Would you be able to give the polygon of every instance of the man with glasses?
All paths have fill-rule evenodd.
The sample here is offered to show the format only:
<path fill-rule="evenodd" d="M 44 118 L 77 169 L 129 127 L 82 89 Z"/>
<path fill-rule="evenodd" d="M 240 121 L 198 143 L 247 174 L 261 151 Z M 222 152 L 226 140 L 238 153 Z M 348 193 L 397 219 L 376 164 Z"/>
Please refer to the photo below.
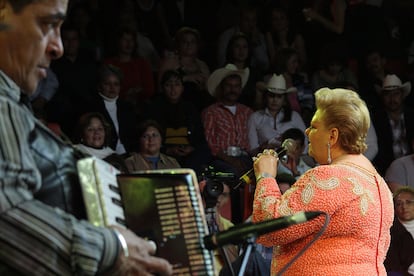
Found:
<path fill-rule="evenodd" d="M 385 262 L 384 262 L 388 275 L 414 275 L 414 188 L 405 186 L 396 190 L 394 194 L 394 199 L 395 213 L 396 215 L 393 226 L 391 228 L 391 243 Z"/>

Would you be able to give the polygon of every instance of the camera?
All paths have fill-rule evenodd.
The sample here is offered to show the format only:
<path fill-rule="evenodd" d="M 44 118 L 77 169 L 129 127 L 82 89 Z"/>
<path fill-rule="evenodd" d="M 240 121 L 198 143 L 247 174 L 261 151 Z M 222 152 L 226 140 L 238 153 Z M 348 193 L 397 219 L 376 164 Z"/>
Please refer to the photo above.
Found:
<path fill-rule="evenodd" d="M 236 179 L 235 175 L 233 173 L 221 172 L 216 170 L 211 165 L 204 170 L 203 177 L 206 181 L 206 184 L 203 190 L 202 195 L 204 199 L 207 208 L 214 208 L 217 203 L 217 198 L 222 194 L 224 189 L 223 185 L 226 184 L 230 186 L 233 184 Z"/>

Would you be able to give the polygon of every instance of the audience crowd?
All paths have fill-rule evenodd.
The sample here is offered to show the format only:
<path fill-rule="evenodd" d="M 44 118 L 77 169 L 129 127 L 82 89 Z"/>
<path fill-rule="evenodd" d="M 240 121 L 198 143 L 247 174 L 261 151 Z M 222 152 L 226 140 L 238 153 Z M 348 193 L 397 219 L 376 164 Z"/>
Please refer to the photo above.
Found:
<path fill-rule="evenodd" d="M 119 0 L 113 1 L 71 0 L 68 17 L 62 28 L 62 40 L 65 52 L 61 58 L 52 62 L 50 72 L 31 99 L 34 113 L 49 126 L 59 126 L 60 136 L 70 140 L 78 149 L 105 159 L 113 155 L 126 173 L 141 169 L 190 167 L 200 175 L 204 169 L 212 165 L 216 170 L 234 173 L 238 178 L 252 166 L 250 158 L 265 148 L 278 148 L 286 135 L 300 142 L 297 149 L 281 166 L 280 175 L 296 178 L 317 164 L 307 153 L 307 137 L 301 135 L 308 126 L 315 108 L 313 93 L 321 87 L 351 87 L 366 101 L 372 120 L 368 156 L 380 174 L 384 176 L 393 191 L 402 186 L 414 186 L 414 157 L 414 130 L 412 123 L 414 116 L 414 100 L 410 85 L 414 80 L 413 52 L 414 36 L 410 29 L 414 22 L 414 4 L 409 1 L 348 1 L 344 0 L 284 1 L 204 1 L 200 0 L 160 1 Z M 242 191 L 232 194 L 232 222 L 236 224 L 251 215 L 252 187 L 240 187 Z M 404 166 L 398 165 L 399 160 L 404 160 Z M 414 204 L 411 198 L 405 205 Z"/>

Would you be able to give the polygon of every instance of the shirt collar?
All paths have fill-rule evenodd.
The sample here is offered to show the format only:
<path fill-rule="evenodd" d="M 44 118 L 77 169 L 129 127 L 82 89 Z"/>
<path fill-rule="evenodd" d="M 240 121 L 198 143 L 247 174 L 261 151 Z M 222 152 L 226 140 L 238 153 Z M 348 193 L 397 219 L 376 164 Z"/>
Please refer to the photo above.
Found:
<path fill-rule="evenodd" d="M 268 108 L 266 107 L 264 110 L 264 114 L 269 115 L 267 116 L 273 117 L 273 116 L 270 112 Z M 278 112 L 276 117 L 279 117 L 283 115 L 284 113 L 283 107 L 279 112 Z"/>
<path fill-rule="evenodd" d="M 0 95 L 3 95 L 19 103 L 21 95 L 21 91 L 20 89 L 14 81 L 7 76 L 4 72 L 0 70 Z"/>

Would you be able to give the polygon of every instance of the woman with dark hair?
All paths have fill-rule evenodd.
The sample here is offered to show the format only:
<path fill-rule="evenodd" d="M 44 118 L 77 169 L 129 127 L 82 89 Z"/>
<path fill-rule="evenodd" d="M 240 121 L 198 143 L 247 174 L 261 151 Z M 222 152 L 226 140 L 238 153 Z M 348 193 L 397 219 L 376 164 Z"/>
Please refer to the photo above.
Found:
<path fill-rule="evenodd" d="M 295 92 L 288 95 L 288 99 L 293 109 L 302 115 L 302 116 L 307 126 L 314 111 L 314 101 L 313 92 L 308 81 L 308 76 L 305 71 L 300 70 L 300 64 L 299 53 L 293 48 L 282 48 L 276 53 L 277 57 L 277 61 L 274 69 L 277 74 L 283 74 L 286 81 L 286 87 L 297 90 Z"/>
<path fill-rule="evenodd" d="M 122 73 L 121 86 L 119 97 L 127 100 L 134 105 L 136 114 L 140 114 L 142 102 L 143 103 L 155 94 L 155 84 L 151 65 L 149 60 L 137 56 L 137 34 L 135 30 L 125 27 L 120 30 L 116 39 L 116 53 L 111 57 L 105 59 L 103 63 L 119 68 L 120 72 Z"/>
<path fill-rule="evenodd" d="M 108 146 L 110 139 L 110 133 L 111 131 L 110 126 L 102 114 L 97 112 L 90 112 L 82 115 L 79 120 L 77 126 L 75 130 L 75 136 L 73 140 L 75 147 L 89 154 L 97 157 L 102 159 L 106 157 L 111 154 L 116 152 Z"/>
<path fill-rule="evenodd" d="M 301 33 L 295 31 L 292 27 L 290 23 L 290 19 L 286 10 L 281 7 L 277 6 L 273 6 L 269 8 L 268 21 L 268 29 L 265 35 L 267 48 L 269 52 L 269 56 L 271 61 L 271 66 L 274 66 L 277 62 L 277 53 L 280 49 L 287 48 L 292 48 L 296 50 L 298 54 L 299 59 L 299 63 L 301 70 L 306 68 L 307 57 L 305 44 L 304 39 Z"/>
<path fill-rule="evenodd" d="M 357 78 L 355 74 L 348 66 L 347 62 L 349 58 L 346 46 L 342 44 L 336 43 L 329 43 L 320 47 L 324 54 L 320 58 L 320 68 L 313 73 L 311 82 L 313 90 L 317 90 L 324 87 L 328 87 L 332 89 L 338 87 L 339 84 L 345 82 L 351 83 L 353 87 L 358 88 L 358 83 Z"/>
<path fill-rule="evenodd" d="M 118 169 L 124 172 L 127 171 L 123 158 L 114 151 L 109 145 L 111 134 L 111 127 L 102 114 L 97 112 L 90 112 L 82 115 L 79 120 L 75 130 L 74 147 L 88 154 L 104 160 L 113 165 Z"/>
<path fill-rule="evenodd" d="M 293 110 L 292 109 L 288 100 L 288 95 L 292 90 L 286 88 L 286 83 L 283 75 L 275 75 L 262 87 L 263 101 L 266 104 L 264 108 L 255 112 L 249 117 L 248 124 L 248 134 L 251 154 L 255 154 L 260 151 L 266 148 L 277 148 L 281 146 L 282 141 L 281 136 L 285 130 L 293 127 L 305 131 L 306 127 L 299 113 Z"/>
<path fill-rule="evenodd" d="M 255 100 L 256 83 L 263 78 L 264 72 L 260 72 L 256 67 L 252 65 L 251 61 L 252 53 L 251 51 L 252 47 L 251 42 L 248 36 L 241 32 L 236 32 L 230 39 L 227 45 L 226 52 L 226 64 L 233 64 L 240 70 L 249 69 L 249 76 L 247 82 L 243 88 L 241 95 L 239 99 L 239 102 L 248 106 L 256 110 L 258 107 Z"/>
<path fill-rule="evenodd" d="M 138 132 L 137 130 L 139 144 L 139 148 L 138 152 L 133 152 L 125 161 L 127 167 L 130 172 L 141 170 L 162 169 L 166 169 L 179 168 L 181 167 L 175 158 L 169 156 L 165 154 L 161 153 L 161 150 L 163 138 L 163 130 L 159 123 L 153 120 L 146 120 L 141 122 L 138 126 Z"/>
<path fill-rule="evenodd" d="M 99 70 L 98 75 L 97 92 L 93 101 L 87 104 L 84 112 L 98 112 L 102 114 L 111 127 L 111 136 L 108 145 L 119 154 L 124 155 L 122 154 L 128 155 L 128 153 L 135 150 L 135 130 L 137 118 L 132 105 L 127 101 L 119 97 L 121 84 L 121 73 L 116 67 L 109 65 L 104 65 Z"/>
<path fill-rule="evenodd" d="M 188 27 L 181 27 L 175 35 L 175 52 L 167 52 L 161 60 L 158 75 L 158 84 L 161 89 L 161 79 L 165 71 L 170 70 L 178 70 L 182 75 L 183 83 L 185 88 L 184 91 L 184 98 L 189 101 L 193 102 L 200 111 L 214 101 L 207 92 L 207 80 L 210 75 L 210 69 L 207 63 L 201 59 L 200 54 L 201 43 L 202 43 L 200 32 L 196 29 Z"/>

